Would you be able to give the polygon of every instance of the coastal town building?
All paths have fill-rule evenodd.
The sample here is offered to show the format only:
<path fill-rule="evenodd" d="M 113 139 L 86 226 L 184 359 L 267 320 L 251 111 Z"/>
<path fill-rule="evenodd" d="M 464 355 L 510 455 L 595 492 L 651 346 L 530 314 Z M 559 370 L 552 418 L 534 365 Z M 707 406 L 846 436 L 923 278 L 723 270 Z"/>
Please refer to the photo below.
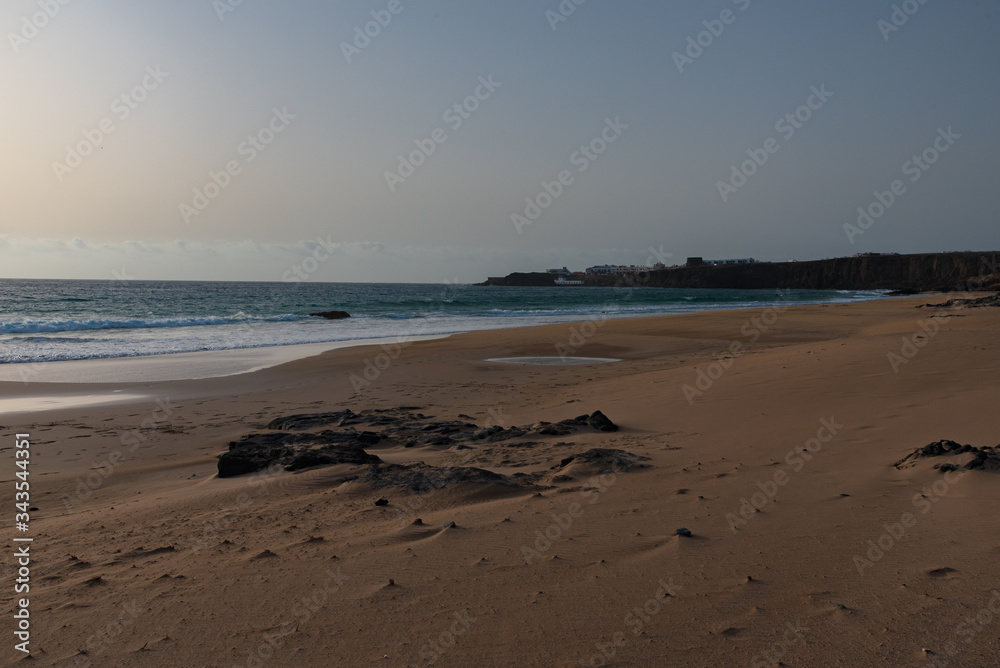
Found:
<path fill-rule="evenodd" d="M 654 268 L 646 266 L 632 265 L 597 265 L 586 269 L 586 273 L 596 275 L 624 275 L 644 273 L 654 270 Z"/>
<path fill-rule="evenodd" d="M 753 258 L 745 258 L 714 260 L 705 260 L 701 257 L 687 257 L 686 267 L 693 267 L 706 265 L 711 266 L 721 266 L 738 265 L 755 264 L 760 262 Z"/>

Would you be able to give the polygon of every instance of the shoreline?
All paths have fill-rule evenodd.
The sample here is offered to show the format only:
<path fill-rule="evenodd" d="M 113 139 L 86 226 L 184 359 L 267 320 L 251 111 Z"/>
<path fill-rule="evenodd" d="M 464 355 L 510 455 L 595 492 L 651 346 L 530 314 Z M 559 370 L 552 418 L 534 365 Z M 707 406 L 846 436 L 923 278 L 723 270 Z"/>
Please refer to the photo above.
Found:
<path fill-rule="evenodd" d="M 592 319 L 560 320 L 547 323 L 521 324 L 460 331 L 442 334 L 421 334 L 342 340 L 326 342 L 281 344 L 254 347 L 143 355 L 0 364 L 0 393 L 4 383 L 21 382 L 71 384 L 161 382 L 217 378 L 254 372 L 338 349 L 431 340 L 478 332 L 508 331 L 541 327 L 582 324 L 596 320 Z M 744 305 L 725 308 L 636 315 L 613 314 L 600 321 L 644 319 L 759 309 L 761 305 Z M 827 304 L 860 303 L 906 298 L 882 294 L 868 299 L 840 302 L 794 303 L 786 308 Z"/>
<path fill-rule="evenodd" d="M 359 339 L 318 343 L 280 345 L 153 355 L 115 357 L 0 365 L 0 383 L 23 382 L 54 384 L 95 383 L 125 383 L 203 380 L 251 373 L 301 359 L 317 356 L 330 350 L 400 342 L 400 337 L 387 337 L 378 339 Z M 420 335 L 404 338 L 409 342 L 445 338 L 450 335 Z"/>
<path fill-rule="evenodd" d="M 983 447 L 996 443 L 997 308 L 917 309 L 919 298 L 660 316 L 473 332 L 388 349 L 379 345 L 342 348 L 247 374 L 198 380 L 122 384 L 114 389 L 145 396 L 142 400 L 3 417 L 2 440 L 30 434 L 37 578 L 32 580 L 34 635 L 45 648 L 38 665 L 65 665 L 131 601 L 139 611 L 102 646 L 101 665 L 158 665 L 234 664 L 275 638 L 301 665 L 322 665 L 333 654 L 345 665 L 411 666 L 420 663 L 420 651 L 464 612 L 476 621 L 450 646 L 440 665 L 575 665 L 610 646 L 617 661 L 639 665 L 748 665 L 778 642 L 790 622 L 808 638 L 782 650 L 787 664 L 824 665 L 832 653 L 850 665 L 922 665 L 925 647 L 942 654 L 958 623 L 987 604 L 1000 583 L 994 566 L 1000 517 L 980 510 L 1000 503 L 997 471 L 970 471 L 946 482 L 933 457 L 894 467 L 915 449 L 944 438 Z M 378 416 L 407 411 L 445 425 L 457 420 L 495 431 L 527 427 L 522 438 L 410 444 L 388 437 L 364 448 L 388 473 L 480 469 L 516 481 L 528 475 L 535 487 L 476 480 L 422 490 L 369 480 L 370 466 L 342 464 L 219 479 L 218 458 L 235 440 L 267 429 L 275 418 L 346 410 Z M 493 364 L 486 359 L 558 355 L 562 345 L 576 356 L 622 360 L 592 365 Z M 0 393 L 106 392 L 110 386 L 2 383 Z M 962 661 L 986 665 L 1000 648 L 995 634 L 982 634 L 975 645 L 963 645 Z M 650 606 L 635 636 L 627 614 L 662 589 L 661 580 L 671 586 L 670 605 Z M 586 453 L 624 451 L 640 464 L 628 470 L 588 463 Z M 559 424 L 599 410 L 619 428 L 615 433 Z M 337 594 L 323 589 L 332 571 Z M 626 643 L 608 645 L 624 627 Z M 702 392 L 688 402 L 685 385 Z M 198 619 L 217 619 L 210 633 Z M 891 353 L 906 361 L 893 369 Z"/>

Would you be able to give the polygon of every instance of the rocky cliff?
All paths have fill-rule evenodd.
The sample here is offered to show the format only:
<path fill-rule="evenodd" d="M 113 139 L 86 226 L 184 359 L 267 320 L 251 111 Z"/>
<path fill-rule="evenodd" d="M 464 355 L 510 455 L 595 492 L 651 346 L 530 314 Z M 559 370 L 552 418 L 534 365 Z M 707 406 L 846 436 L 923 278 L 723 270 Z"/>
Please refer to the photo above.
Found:
<path fill-rule="evenodd" d="M 1000 290 L 1000 252 L 957 252 L 905 255 L 889 255 L 850 257 L 798 262 L 762 263 L 748 265 L 680 267 L 654 271 L 634 277 L 606 276 L 587 276 L 587 286 L 606 286 L 625 285 L 674 288 L 864 290 L 909 290 L 932 291 L 975 290 Z M 501 278 L 492 278 L 479 285 L 524 286 L 553 286 L 553 277 L 544 273 L 517 273 Z"/>

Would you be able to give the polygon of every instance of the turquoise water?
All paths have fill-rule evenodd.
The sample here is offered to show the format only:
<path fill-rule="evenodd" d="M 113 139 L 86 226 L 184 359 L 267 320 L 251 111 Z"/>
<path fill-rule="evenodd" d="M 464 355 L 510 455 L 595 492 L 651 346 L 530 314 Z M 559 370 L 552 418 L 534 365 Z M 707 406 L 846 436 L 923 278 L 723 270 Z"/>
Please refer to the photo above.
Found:
<path fill-rule="evenodd" d="M 0 363 L 31 362 L 118 357 L 403 336 L 438 334 L 575 321 L 601 316 L 611 318 L 791 304 L 850 302 L 879 298 L 882 293 L 869 291 L 680 290 L 676 289 L 563 287 L 532 288 L 480 287 L 464 285 L 114 281 L 0 280 Z M 354 316 L 348 320 L 329 321 L 307 315 L 312 311 L 345 310 Z"/>

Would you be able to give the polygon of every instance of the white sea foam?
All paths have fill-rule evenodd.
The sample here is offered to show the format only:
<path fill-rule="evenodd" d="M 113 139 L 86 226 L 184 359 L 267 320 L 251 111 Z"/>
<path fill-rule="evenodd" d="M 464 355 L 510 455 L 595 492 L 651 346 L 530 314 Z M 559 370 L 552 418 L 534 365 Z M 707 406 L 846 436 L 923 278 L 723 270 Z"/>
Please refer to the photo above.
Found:
<path fill-rule="evenodd" d="M 0 280 L 0 365 L 107 358 L 132 358 L 165 354 L 257 349 L 302 344 L 315 344 L 398 337 L 453 334 L 461 332 L 615 318 L 739 308 L 762 308 L 779 303 L 788 304 L 848 302 L 881 297 L 877 292 L 752 291 L 591 288 L 486 288 L 458 285 L 305 284 L 111 281 L 32 281 Z M 352 317 L 341 320 L 325 320 L 308 314 L 332 309 L 347 310 Z"/>

